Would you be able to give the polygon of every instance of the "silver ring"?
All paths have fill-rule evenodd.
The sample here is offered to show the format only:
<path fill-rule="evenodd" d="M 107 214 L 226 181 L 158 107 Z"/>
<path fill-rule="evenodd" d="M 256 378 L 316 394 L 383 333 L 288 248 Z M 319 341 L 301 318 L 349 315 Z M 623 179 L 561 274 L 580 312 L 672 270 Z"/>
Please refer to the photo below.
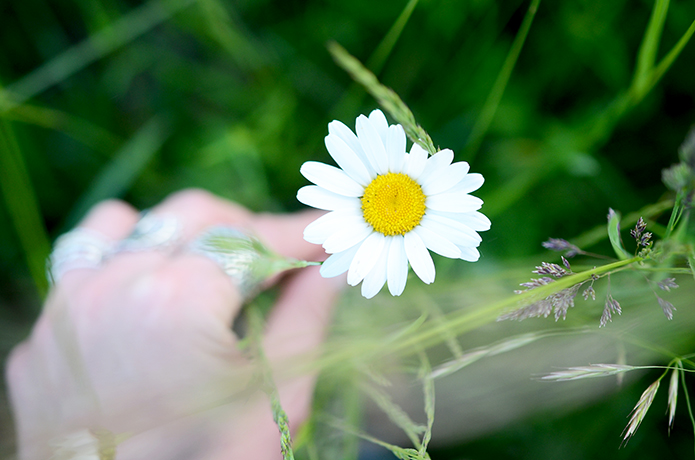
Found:
<path fill-rule="evenodd" d="M 103 234 L 93 230 L 78 227 L 62 235 L 55 241 L 53 250 L 47 260 L 47 277 L 52 284 L 57 283 L 67 271 L 79 268 L 97 268 L 111 253 L 115 243 Z"/>
<path fill-rule="evenodd" d="M 257 240 L 234 228 L 219 226 L 209 229 L 191 242 L 189 247 L 192 252 L 200 254 L 213 260 L 232 280 L 236 284 L 243 299 L 247 300 L 257 294 L 261 284 L 265 280 L 267 268 L 265 263 L 268 259 L 263 252 L 263 246 Z"/>
<path fill-rule="evenodd" d="M 175 217 L 166 215 L 158 215 L 148 211 L 143 211 L 139 220 L 130 235 L 118 243 L 114 249 L 114 253 L 125 252 L 137 252 L 155 249 L 166 249 L 171 248 L 179 242 L 181 235 L 181 230 L 179 222 Z"/>

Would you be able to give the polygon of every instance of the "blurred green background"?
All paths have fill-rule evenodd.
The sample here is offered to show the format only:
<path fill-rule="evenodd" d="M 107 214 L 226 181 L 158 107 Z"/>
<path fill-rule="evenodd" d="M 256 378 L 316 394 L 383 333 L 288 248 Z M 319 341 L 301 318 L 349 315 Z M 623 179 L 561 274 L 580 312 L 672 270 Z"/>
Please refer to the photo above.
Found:
<path fill-rule="evenodd" d="M 124 199 L 139 208 L 148 208 L 182 187 L 201 187 L 260 212 L 301 210 L 295 191 L 307 182 L 297 172 L 305 160 L 331 161 L 323 145 L 328 122 L 337 118 L 353 128 L 355 117 L 377 106 L 332 60 L 325 44 L 334 39 L 376 72 L 382 82 L 400 94 L 438 146 L 451 148 L 487 179 L 478 194 L 486 203 L 482 210 L 494 221 L 480 248 L 489 267 L 506 265 L 541 253 L 540 243 L 549 237 L 572 237 L 604 222 L 608 206 L 629 213 L 666 197 L 659 171 L 677 161 L 677 149 L 695 119 L 694 45 L 690 42 L 658 82 L 620 99 L 635 81 L 639 49 L 655 3 L 641 0 L 541 2 L 517 62 L 487 130 L 480 130 L 480 115 L 528 10 L 529 2 L 478 0 L 369 1 L 365 0 L 179 0 L 142 2 L 118 0 L 5 0 L 0 3 L 0 175 L 0 345 L 3 355 L 28 333 L 46 289 L 42 266 L 54 238 L 74 225 L 95 202 L 112 196 Z M 617 451 L 618 435 L 632 406 L 651 380 L 647 379 L 616 394 L 611 400 L 556 418 L 535 415 L 461 446 L 443 446 L 433 452 L 433 458 L 626 458 L 627 451 Z M 641 452 L 674 452 L 668 456 L 692 455 L 692 434 L 685 428 L 666 439 L 665 421 L 653 413 L 640 430 L 649 434 L 630 443 L 629 454 L 635 459 L 640 446 L 658 446 Z M 678 42 L 695 18 L 694 2 L 665 2 L 663 30 L 655 48 L 656 63 Z M 12 452 L 12 431 L 5 408 L 0 433 L 5 456 Z M 599 423 L 603 429 L 586 429 Z"/>

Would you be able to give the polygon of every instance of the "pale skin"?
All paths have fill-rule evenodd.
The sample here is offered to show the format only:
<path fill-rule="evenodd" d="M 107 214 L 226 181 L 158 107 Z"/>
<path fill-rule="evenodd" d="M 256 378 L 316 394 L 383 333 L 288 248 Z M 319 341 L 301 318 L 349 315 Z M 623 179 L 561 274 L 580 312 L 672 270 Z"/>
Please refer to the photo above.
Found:
<path fill-rule="evenodd" d="M 117 446 L 117 459 L 281 459 L 279 432 L 272 419 L 268 398 L 249 384 L 252 368 L 245 354 L 240 351 L 231 324 L 239 314 L 243 303 L 235 284 L 212 260 L 180 249 L 172 253 L 154 250 L 117 254 L 97 269 L 72 269 L 54 286 L 30 337 L 11 352 L 6 372 L 17 430 L 20 460 L 45 460 L 53 454 L 51 445 L 82 429 L 102 429 L 126 439 Z M 262 345 L 275 371 L 281 402 L 295 431 L 309 414 L 315 377 L 312 372 L 292 375 L 290 363 L 305 363 L 323 340 L 339 286 L 335 279 L 321 279 L 317 267 L 304 268 L 269 283 L 281 282 L 280 295 L 269 317 Z M 304 260 L 319 260 L 325 257 L 321 247 L 302 241 L 302 229 L 320 214 L 311 212 L 288 215 L 255 214 L 200 190 L 188 190 L 172 195 L 150 211 L 156 214 L 175 216 L 183 225 L 183 245 L 211 226 L 220 224 L 246 230 L 281 255 Z M 121 201 L 109 201 L 97 205 L 79 225 L 118 240 L 126 238 L 139 218 L 136 210 Z"/>

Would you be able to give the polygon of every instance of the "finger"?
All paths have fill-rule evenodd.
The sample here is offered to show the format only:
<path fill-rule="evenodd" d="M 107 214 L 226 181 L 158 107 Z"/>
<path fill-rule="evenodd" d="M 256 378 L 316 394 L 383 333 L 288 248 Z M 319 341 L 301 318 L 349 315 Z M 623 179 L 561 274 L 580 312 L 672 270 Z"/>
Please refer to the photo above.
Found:
<path fill-rule="evenodd" d="M 152 214 L 163 217 L 174 218 L 179 224 L 181 243 L 183 248 L 211 227 L 220 226 L 236 228 L 245 233 L 253 233 L 250 226 L 252 214 L 243 207 L 218 197 L 206 191 L 197 189 L 188 189 L 171 195 L 161 203 L 150 210 Z M 165 273 L 185 273 L 188 278 L 181 281 L 189 284 L 202 285 L 209 285 L 210 289 L 203 298 L 207 299 L 203 308 L 226 325 L 231 324 L 241 307 L 243 300 L 235 280 L 229 277 L 213 260 L 198 253 L 184 250 L 176 253 L 174 257 L 167 261 L 167 267 L 160 267 L 157 272 Z M 221 295 L 212 296 L 213 291 Z"/>
<path fill-rule="evenodd" d="M 188 189 L 171 195 L 161 203 L 150 210 L 153 214 L 162 216 L 173 217 L 177 219 L 181 228 L 181 237 L 184 243 L 192 240 L 209 227 L 218 226 L 225 226 L 238 228 L 242 230 L 248 229 L 252 216 L 250 212 L 244 208 L 231 202 L 222 199 L 206 191 L 197 189 Z"/>
<path fill-rule="evenodd" d="M 254 215 L 244 208 L 234 203 L 222 199 L 202 190 L 190 189 L 172 195 L 159 205 L 150 210 L 156 214 L 176 217 L 182 223 L 182 239 L 189 242 L 210 227 L 221 225 L 236 228 L 250 235 L 257 237 L 272 250 L 284 256 L 300 259 L 317 259 L 325 255 L 320 246 L 308 243 L 303 238 L 304 227 L 322 215 L 317 211 L 309 211 L 301 213 L 280 215 L 270 214 Z"/>
<path fill-rule="evenodd" d="M 271 214 L 255 215 L 238 205 L 222 199 L 202 190 L 191 189 L 176 193 L 151 210 L 155 214 L 175 217 L 182 225 L 182 239 L 184 243 L 191 241 L 211 227 L 222 226 L 236 228 L 247 234 L 255 237 L 272 250 L 284 256 L 304 260 L 322 260 L 326 255 L 320 246 L 308 243 L 302 238 L 305 226 L 322 215 L 318 212 L 307 212 L 295 214 L 275 215 Z"/>
<path fill-rule="evenodd" d="M 104 236 L 108 240 L 117 241 L 126 237 L 132 230 L 138 219 L 139 213 L 132 207 L 124 202 L 117 200 L 108 200 L 100 203 L 94 206 L 76 228 L 85 229 Z M 58 282 L 63 286 L 69 289 L 84 283 L 86 279 L 95 274 L 94 268 L 74 268 L 64 273 Z"/>
<path fill-rule="evenodd" d="M 288 214 L 264 214 L 257 216 L 251 224 L 257 233 L 259 238 L 278 254 L 295 259 L 316 261 L 325 259 L 326 255 L 322 247 L 304 240 L 303 233 L 306 226 L 323 215 L 322 211 L 305 211 L 300 213 Z"/>

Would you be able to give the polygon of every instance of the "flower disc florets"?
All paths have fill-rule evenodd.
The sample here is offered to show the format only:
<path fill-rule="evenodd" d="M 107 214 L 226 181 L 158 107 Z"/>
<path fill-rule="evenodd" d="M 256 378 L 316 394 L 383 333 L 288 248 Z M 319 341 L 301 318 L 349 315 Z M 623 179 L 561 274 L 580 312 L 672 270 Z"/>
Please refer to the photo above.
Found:
<path fill-rule="evenodd" d="M 419 184 L 407 175 L 400 173 L 390 173 L 377 176 L 365 189 L 364 194 L 361 198 L 362 208 L 365 221 L 371 225 L 376 231 L 388 236 L 403 235 L 409 232 L 420 223 L 425 213 L 426 208 L 425 203 L 426 198 Z"/>

